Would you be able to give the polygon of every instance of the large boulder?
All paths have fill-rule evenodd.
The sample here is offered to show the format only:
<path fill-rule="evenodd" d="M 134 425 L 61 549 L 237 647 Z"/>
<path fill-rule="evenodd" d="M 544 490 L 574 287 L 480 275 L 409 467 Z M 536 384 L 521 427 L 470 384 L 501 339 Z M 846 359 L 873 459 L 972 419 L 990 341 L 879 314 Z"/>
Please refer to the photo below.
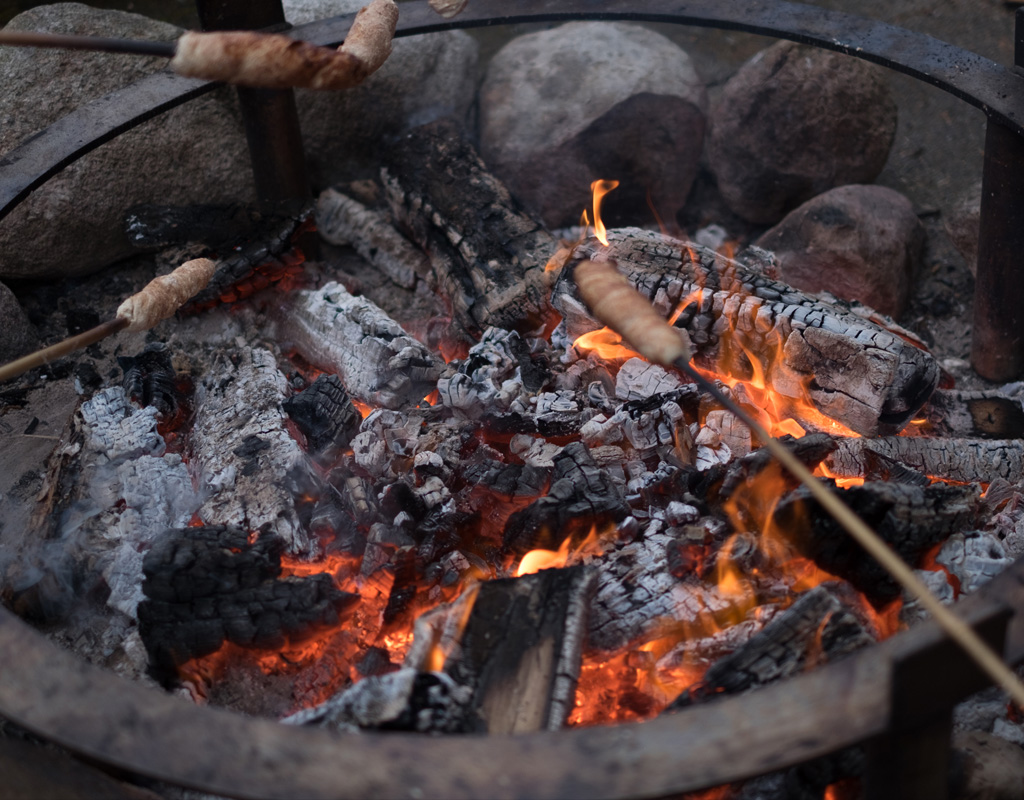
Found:
<path fill-rule="evenodd" d="M 737 214 L 751 222 L 765 224 L 777 222 L 786 212 L 824 191 L 843 184 L 872 182 L 884 167 L 896 131 L 897 110 L 888 88 L 880 76 L 879 68 L 847 55 L 782 41 L 755 55 L 727 82 L 712 111 L 708 141 L 708 160 L 725 201 Z"/>
<path fill-rule="evenodd" d="M 5 284 L 0 283 L 0 364 L 6 363 L 24 355 L 38 346 L 38 335 L 13 293 Z"/>
<path fill-rule="evenodd" d="M 840 298 L 859 301 L 896 319 L 904 310 L 909 299 L 914 276 L 920 264 L 925 238 L 924 228 L 907 198 L 894 190 L 875 185 L 847 185 L 830 190 L 801 205 L 761 237 L 755 244 L 776 254 L 781 279 L 798 288 L 812 292 L 827 291 Z"/>
<path fill-rule="evenodd" d="M 85 275 L 134 252 L 123 232 L 124 212 L 139 203 L 171 204 L 252 202 L 254 189 L 246 141 L 234 91 L 224 87 L 159 116 L 91 152 L 47 182 L 0 223 L 0 279 L 51 278 Z M 344 93 L 297 92 L 297 98 L 313 188 L 376 172 L 376 151 L 408 127 L 442 115 L 465 119 L 474 97 L 475 42 L 463 33 L 445 33 L 396 41 L 392 58 L 360 88 Z M 167 60 L 134 56 L 3 47 L 0 51 L 0 71 L 6 90 L 0 94 L 0 153 L 4 153 L 78 106 L 166 67 Z M 73 2 L 35 8 L 14 18 L 7 29 L 172 40 L 182 33 L 179 28 L 130 13 L 94 9 Z M 359 10 L 362 1 L 305 3 L 292 16 L 297 22 Z"/>
<path fill-rule="evenodd" d="M 553 228 L 575 224 L 590 201 L 590 182 L 599 179 L 618 179 L 622 186 L 607 200 L 612 209 L 640 208 L 644 222 L 652 222 L 646 199 L 647 192 L 659 214 L 670 221 L 685 202 L 696 173 L 705 133 L 706 91 L 687 54 L 668 39 L 646 28 L 621 23 L 579 22 L 516 38 L 494 55 L 480 92 L 480 143 L 482 157 L 514 194 Z"/>

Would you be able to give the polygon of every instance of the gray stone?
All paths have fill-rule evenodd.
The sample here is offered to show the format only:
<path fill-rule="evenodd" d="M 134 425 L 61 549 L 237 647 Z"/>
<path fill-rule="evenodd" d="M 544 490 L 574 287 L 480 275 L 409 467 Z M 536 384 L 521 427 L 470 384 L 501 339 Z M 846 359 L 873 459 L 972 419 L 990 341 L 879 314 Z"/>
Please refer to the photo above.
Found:
<path fill-rule="evenodd" d="M 50 278 L 85 275 L 132 252 L 123 232 L 122 218 L 127 208 L 137 203 L 210 203 L 248 200 L 253 194 L 250 171 L 243 167 L 247 147 L 232 91 L 224 89 L 163 114 L 81 158 L 34 192 L 0 224 L 0 278 Z M 142 78 L 166 66 L 166 59 L 111 54 L 25 48 L 0 49 L 0 72 L 6 88 L 0 96 L 0 152 L 5 153 L 32 134 L 85 103 Z M 74 2 L 39 7 L 16 16 L 6 29 L 31 30 L 162 40 L 174 39 L 182 32 L 176 27 L 125 12 L 93 9 Z"/>
<path fill-rule="evenodd" d="M 300 89 L 296 94 L 311 180 L 316 192 L 342 181 L 376 176 L 380 166 L 379 153 L 389 142 L 410 128 L 448 116 L 461 124 L 467 122 L 476 97 L 478 48 L 474 39 L 461 30 L 395 39 L 391 56 L 381 69 L 360 86 L 345 92 L 321 92 Z M 358 11 L 367 0 L 284 0 L 286 18 L 295 25 Z"/>
<path fill-rule="evenodd" d="M 894 190 L 875 185 L 850 185 L 832 189 L 799 206 L 757 241 L 757 246 L 775 252 L 782 280 L 798 288 L 812 292 L 827 291 L 842 299 L 856 300 L 897 319 L 905 308 L 909 298 L 913 277 L 920 264 L 925 236 L 924 229 L 909 200 Z"/>
<path fill-rule="evenodd" d="M 1024 795 L 1024 748 L 994 735 L 979 731 L 957 734 L 953 739 L 955 769 L 951 796 L 959 800 L 1016 800 Z"/>
<path fill-rule="evenodd" d="M 649 29 L 620 23 L 580 22 L 516 38 L 503 48 L 490 63 L 480 94 L 480 142 L 483 159 L 522 201 L 553 228 L 575 224 L 590 201 L 590 182 L 599 179 L 620 179 L 621 186 L 607 201 L 611 208 L 639 208 L 645 222 L 653 222 L 646 200 L 648 190 L 654 207 L 668 221 L 684 203 L 696 173 L 704 138 L 706 90 L 683 49 Z"/>
<path fill-rule="evenodd" d="M 846 55 L 781 41 L 754 56 L 728 81 L 712 111 L 708 141 L 708 159 L 724 199 L 737 214 L 752 222 L 769 224 L 777 221 L 789 210 L 824 191 L 843 184 L 872 182 L 885 165 L 896 130 L 897 109 L 878 68 Z"/>
<path fill-rule="evenodd" d="M 254 190 L 246 142 L 234 91 L 225 87 L 161 115 L 87 155 L 47 182 L 0 224 L 0 278 L 54 278 L 88 274 L 133 252 L 122 230 L 126 209 L 138 203 L 175 204 L 253 202 Z M 464 119 L 473 102 L 477 51 L 475 42 L 463 33 L 445 33 L 396 41 L 391 60 L 361 87 L 345 93 L 297 92 L 297 101 L 314 188 L 376 172 L 376 150 L 407 127 L 444 115 Z M 26 48 L 0 49 L 0 72 L 6 87 L 0 98 L 0 155 L 82 104 L 166 67 L 165 59 Z M 132 14 L 68 3 L 36 8 L 13 19 L 8 28 L 162 40 L 176 39 L 181 29 Z M 359 10 L 363 2 L 349 0 L 334 4 L 305 2 L 292 16 L 298 22 Z"/>
<path fill-rule="evenodd" d="M 15 296 L 7 286 L 0 282 L 0 364 L 8 362 L 28 353 L 38 346 L 38 335 Z"/>

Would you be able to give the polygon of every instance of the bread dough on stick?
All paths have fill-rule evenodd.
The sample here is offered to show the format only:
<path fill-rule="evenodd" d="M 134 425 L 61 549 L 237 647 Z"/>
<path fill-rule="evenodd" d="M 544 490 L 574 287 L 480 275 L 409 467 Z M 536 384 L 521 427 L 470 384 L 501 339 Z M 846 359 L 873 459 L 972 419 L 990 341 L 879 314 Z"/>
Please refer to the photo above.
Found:
<path fill-rule="evenodd" d="M 267 34 L 251 31 L 187 32 L 178 41 L 175 55 L 170 64 L 171 69 L 184 76 L 261 88 L 347 89 L 358 85 L 383 64 L 391 53 L 392 41 L 398 18 L 398 7 L 393 0 L 374 0 L 359 11 L 343 44 L 336 50 L 320 47 L 279 34 Z"/>

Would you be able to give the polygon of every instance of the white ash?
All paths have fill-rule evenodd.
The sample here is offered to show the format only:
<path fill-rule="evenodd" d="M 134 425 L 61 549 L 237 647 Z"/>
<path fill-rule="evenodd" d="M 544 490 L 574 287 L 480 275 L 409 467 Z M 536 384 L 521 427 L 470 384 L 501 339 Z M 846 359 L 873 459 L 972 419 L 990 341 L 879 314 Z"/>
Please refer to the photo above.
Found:
<path fill-rule="evenodd" d="M 164 442 L 157 430 L 159 412 L 153 407 L 138 408 L 133 406 L 119 385 L 101 390 L 91 399 L 83 403 L 79 411 L 84 427 L 86 453 L 82 455 L 99 463 L 145 454 L 159 455 L 163 452 Z"/>
<path fill-rule="evenodd" d="M 453 374 L 445 374 L 436 382 L 441 404 L 461 411 L 471 418 L 477 418 L 484 413 L 507 409 L 524 391 L 519 361 L 512 349 L 521 339 L 516 332 L 493 327 L 488 327 L 479 342 L 471 347 L 466 358 L 461 360 Z"/>
<path fill-rule="evenodd" d="M 635 417 L 629 413 L 617 412 L 612 419 L 618 419 L 625 437 L 634 449 L 643 453 L 649 452 L 660 446 L 672 447 L 676 443 L 678 428 L 686 425 L 683 409 L 675 401 L 666 401 L 653 410 L 643 412 Z"/>
<path fill-rule="evenodd" d="M 672 501 L 665 507 L 665 519 L 670 525 L 678 527 L 697 522 L 700 517 L 700 512 L 696 507 L 679 501 Z"/>
<path fill-rule="evenodd" d="M 752 435 L 749 427 L 742 422 L 731 412 L 720 410 L 713 410 L 706 415 L 704 429 L 713 431 L 717 438 L 718 443 L 726 447 L 733 457 L 737 458 L 747 455 L 752 450 Z M 715 445 L 705 445 L 713 448 Z M 696 438 L 700 440 L 700 435 Z"/>
<path fill-rule="evenodd" d="M 944 571 L 914 570 L 916 575 L 939 601 L 946 605 L 953 603 L 955 599 L 955 592 Z M 903 597 L 903 605 L 900 611 L 900 621 L 908 626 L 912 626 L 929 618 L 930 614 L 922 607 L 917 599 L 904 592 Z"/>
<path fill-rule="evenodd" d="M 320 289 L 295 292 L 282 312 L 277 331 L 281 338 L 292 341 L 306 359 L 339 375 L 350 395 L 364 402 L 387 408 L 402 408 L 414 405 L 435 389 L 443 365 L 440 359 L 407 333 L 381 309 L 365 297 L 355 297 L 337 282 L 330 282 Z"/>
<path fill-rule="evenodd" d="M 639 358 L 631 358 L 621 366 L 616 377 L 615 393 L 617 398 L 624 401 L 643 399 L 656 395 L 672 391 L 683 385 L 679 378 L 662 367 Z"/>
<path fill-rule="evenodd" d="M 509 446 L 511 452 L 519 457 L 526 465 L 542 468 L 550 468 L 554 466 L 554 457 L 562 450 L 562 446 L 554 444 L 543 438 L 535 437 L 525 434 L 519 434 L 511 438 Z"/>
<path fill-rule="evenodd" d="M 718 251 L 730 238 L 728 232 L 722 227 L 716 224 L 712 224 L 698 229 L 694 235 L 694 242 L 711 250 Z"/>
<path fill-rule="evenodd" d="M 268 523 L 285 542 L 291 554 L 310 555 L 315 549 L 314 543 L 300 522 L 295 507 L 294 474 L 308 469 L 308 460 L 285 426 L 286 418 L 281 406 L 288 393 L 287 380 L 278 368 L 273 354 L 267 349 L 243 347 L 220 354 L 197 389 L 195 420 L 191 438 L 193 456 L 190 467 L 201 490 L 209 495 L 197 513 L 209 525 L 222 524 L 255 530 Z"/>
<path fill-rule="evenodd" d="M 440 477 L 434 476 L 430 476 L 424 481 L 422 485 L 415 488 L 414 491 L 424 502 L 428 510 L 432 510 L 435 508 L 451 501 L 451 494 L 448 488 Z M 451 509 L 454 510 L 454 504 Z"/>
<path fill-rule="evenodd" d="M 1004 547 L 997 537 L 991 534 L 978 531 L 953 534 L 942 547 L 936 557 L 936 561 L 947 568 L 959 581 L 962 593 L 971 594 L 1013 563 L 1013 559 L 1008 556 Z"/>

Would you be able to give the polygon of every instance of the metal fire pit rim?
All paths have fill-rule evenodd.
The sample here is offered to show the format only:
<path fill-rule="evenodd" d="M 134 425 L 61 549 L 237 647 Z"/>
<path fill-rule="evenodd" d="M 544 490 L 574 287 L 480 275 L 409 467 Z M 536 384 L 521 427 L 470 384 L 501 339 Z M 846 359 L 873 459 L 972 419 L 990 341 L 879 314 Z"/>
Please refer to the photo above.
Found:
<path fill-rule="evenodd" d="M 0 673 L 0 716 L 93 761 L 175 785 L 248 800 L 281 800 L 294 797 L 321 798 L 521 797 L 526 798 L 653 798 L 717 785 L 785 768 L 882 734 L 891 722 L 893 665 L 917 657 L 930 648 L 951 646 L 934 622 L 926 622 L 873 647 L 816 670 L 742 695 L 723 698 L 647 722 L 513 736 L 424 736 L 416 734 L 340 734 L 296 728 L 219 709 L 201 707 L 86 663 L 53 643 L 4 608 L 0 610 L 0 650 L 13 655 Z M 988 624 L 1014 609 L 1004 653 L 1010 663 L 1024 662 L 1024 557 L 976 593 L 956 604 L 954 612 L 972 624 Z M 965 678 L 943 702 L 951 702 L 985 686 L 979 676 Z M 820 719 L 843 720 L 843 725 L 822 725 Z"/>
<path fill-rule="evenodd" d="M 791 40 L 837 51 L 903 72 L 944 90 L 978 108 L 1016 134 L 1024 138 L 1024 76 L 981 56 L 926 35 L 851 14 L 780 0 L 753 0 L 741 4 L 710 0 L 518 0 L 513 14 L 504 0 L 477 0 L 455 19 L 443 21 L 423 0 L 402 4 L 397 37 L 449 30 L 521 23 L 580 20 L 645 21 L 735 30 Z M 74 161 L 118 135 L 159 114 L 217 88 L 219 84 L 184 78 L 164 70 L 84 105 L 44 129 L 0 158 L 0 220 L 8 214 L 34 190 Z M 295 27 L 290 34 L 319 45 L 336 45 L 343 40 L 355 15 L 344 15 Z"/>

